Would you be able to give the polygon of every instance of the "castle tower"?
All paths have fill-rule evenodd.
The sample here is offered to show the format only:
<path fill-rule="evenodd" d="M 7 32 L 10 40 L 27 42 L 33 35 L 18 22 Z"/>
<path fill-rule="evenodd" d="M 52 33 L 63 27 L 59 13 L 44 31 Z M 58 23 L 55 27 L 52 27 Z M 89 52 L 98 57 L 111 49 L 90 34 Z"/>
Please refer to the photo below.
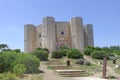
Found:
<path fill-rule="evenodd" d="M 94 46 L 94 42 L 93 33 L 93 25 L 91 24 L 87 24 L 85 25 L 84 26 L 84 42 L 85 40 L 84 44 L 85 46 L 89 45 L 90 46 Z"/>
<path fill-rule="evenodd" d="M 42 32 L 42 44 L 43 42 L 42 47 L 45 48 L 46 47 L 47 48 L 51 51 L 55 50 L 56 46 L 56 33 L 55 22 L 53 17 L 47 17 L 43 18 L 43 25 L 42 29 L 43 27 Z"/>
<path fill-rule="evenodd" d="M 45 17 L 44 19 L 43 17 L 43 21 L 42 24 L 40 24 L 36 26 L 32 25 L 33 24 L 28 24 L 24 25 L 24 42 L 25 52 L 31 52 L 35 50 L 35 49 L 40 47 L 43 48 L 47 48 L 51 51 L 57 50 L 60 49 L 61 46 L 65 46 L 67 47 L 79 49 L 81 51 L 83 51 L 84 47 L 88 45 L 93 46 L 94 46 L 93 24 L 92 26 L 92 24 L 88 24 L 83 26 L 83 19 L 80 17 L 74 17 L 69 21 L 71 22 L 61 21 L 54 21 L 56 20 L 52 17 Z"/>
<path fill-rule="evenodd" d="M 36 49 L 36 29 L 34 25 L 30 24 L 26 24 L 25 26 L 24 24 L 24 40 L 25 52 L 31 52 Z"/>
<path fill-rule="evenodd" d="M 75 17 L 71 19 L 70 24 L 71 34 L 71 38 L 72 48 L 75 48 L 80 50 L 83 51 L 84 47 L 84 39 L 83 26 L 83 22 L 81 17 Z"/>

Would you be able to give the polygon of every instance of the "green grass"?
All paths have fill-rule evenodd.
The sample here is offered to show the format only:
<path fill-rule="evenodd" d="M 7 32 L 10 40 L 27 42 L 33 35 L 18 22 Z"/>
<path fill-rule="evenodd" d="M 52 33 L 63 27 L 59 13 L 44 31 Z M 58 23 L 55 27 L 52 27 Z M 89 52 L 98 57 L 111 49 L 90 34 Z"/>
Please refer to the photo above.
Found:
<path fill-rule="evenodd" d="M 53 67 L 51 66 L 47 66 L 47 69 L 53 70 Z"/>
<path fill-rule="evenodd" d="M 116 73 L 120 74 L 120 69 L 114 69 Z"/>
<path fill-rule="evenodd" d="M 1 73 L 0 76 L 0 80 L 17 80 L 17 79 L 16 75 L 10 72 L 5 72 L 7 73 Z"/>

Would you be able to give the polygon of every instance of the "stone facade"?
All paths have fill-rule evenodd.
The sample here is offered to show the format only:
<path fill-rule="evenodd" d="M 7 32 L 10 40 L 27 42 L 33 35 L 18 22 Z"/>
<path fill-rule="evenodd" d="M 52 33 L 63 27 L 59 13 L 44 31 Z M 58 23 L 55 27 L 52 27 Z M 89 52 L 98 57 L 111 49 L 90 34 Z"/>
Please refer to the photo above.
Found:
<path fill-rule="evenodd" d="M 90 24 L 83 25 L 83 19 L 80 17 L 75 17 L 70 20 L 70 22 L 62 22 L 54 21 L 56 20 L 52 17 L 46 17 L 42 19 L 44 20 L 43 21 L 41 25 L 35 26 L 31 24 L 26 24 L 24 27 L 24 40 L 25 38 L 24 42 L 25 52 L 30 52 L 34 50 L 39 47 L 43 48 L 47 48 L 51 51 L 60 49 L 61 46 L 67 46 L 67 47 L 79 49 L 81 51 L 83 51 L 84 47 L 88 45 L 93 46 L 94 46 L 93 28 L 93 26 L 94 25 Z"/>

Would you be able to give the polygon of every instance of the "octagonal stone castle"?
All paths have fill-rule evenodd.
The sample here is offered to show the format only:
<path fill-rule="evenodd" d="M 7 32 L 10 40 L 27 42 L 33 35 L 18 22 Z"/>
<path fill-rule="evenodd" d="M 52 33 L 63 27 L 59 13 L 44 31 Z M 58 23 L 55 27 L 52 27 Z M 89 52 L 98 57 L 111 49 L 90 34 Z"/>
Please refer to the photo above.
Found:
<path fill-rule="evenodd" d="M 90 46 L 94 46 L 93 30 L 93 26 L 94 25 L 90 24 L 83 25 L 83 19 L 80 17 L 76 17 L 70 18 L 72 19 L 68 22 L 55 21 L 54 17 L 46 17 L 42 19 L 44 20 L 43 21 L 41 25 L 35 26 L 32 24 L 28 24 L 24 25 L 24 44 L 25 52 L 31 52 L 35 50 L 35 49 L 39 47 L 43 48 L 47 48 L 51 51 L 60 49 L 61 46 L 65 46 L 67 47 L 79 49 L 81 51 L 83 51 L 84 47 L 88 45 Z"/>

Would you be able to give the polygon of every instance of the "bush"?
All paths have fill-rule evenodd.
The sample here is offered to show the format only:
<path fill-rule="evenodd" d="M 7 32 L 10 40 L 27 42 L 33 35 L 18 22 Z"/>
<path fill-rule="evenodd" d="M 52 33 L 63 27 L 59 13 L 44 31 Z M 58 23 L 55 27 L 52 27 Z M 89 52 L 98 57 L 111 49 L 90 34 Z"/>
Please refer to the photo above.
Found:
<path fill-rule="evenodd" d="M 17 60 L 13 62 L 15 63 L 11 64 L 14 66 L 14 65 L 21 64 L 25 65 L 26 69 L 26 73 L 32 73 L 38 70 L 40 63 L 39 59 L 37 57 L 27 54 L 21 54 Z"/>
<path fill-rule="evenodd" d="M 26 72 L 32 72 L 36 70 L 37 69 L 38 69 L 40 63 L 38 62 L 40 62 L 38 58 L 29 54 L 20 54 L 16 53 L 13 51 L 3 51 L 5 52 L 1 52 L 0 55 L 0 72 L 4 72 L 13 71 L 13 66 L 14 68 L 17 64 L 21 64 L 25 65 L 26 69 Z"/>
<path fill-rule="evenodd" d="M 66 56 L 68 51 L 70 50 L 68 49 L 62 49 L 58 51 L 61 51 L 59 52 L 63 54 L 63 56 Z"/>
<path fill-rule="evenodd" d="M 69 48 L 65 46 L 61 46 L 60 49 L 69 49 Z"/>
<path fill-rule="evenodd" d="M 84 65 L 90 66 L 92 64 L 88 61 L 84 61 Z"/>
<path fill-rule="evenodd" d="M 0 72 L 2 72 L 11 71 L 12 69 L 11 63 L 12 64 L 17 58 L 18 60 L 18 54 L 12 51 L 4 51 L 6 52 L 1 52 L 0 55 Z"/>
<path fill-rule="evenodd" d="M 85 48 L 84 50 L 84 54 L 87 55 L 89 55 L 89 57 L 94 50 L 89 48 Z"/>
<path fill-rule="evenodd" d="M 62 51 L 58 50 L 59 51 L 53 51 L 51 55 L 52 58 L 62 58 L 63 56 L 63 55 Z"/>
<path fill-rule="evenodd" d="M 21 50 L 19 49 L 15 49 L 12 51 L 15 51 L 17 53 L 21 53 Z"/>
<path fill-rule="evenodd" d="M 49 54 L 49 50 L 46 48 L 40 48 L 40 47 L 36 49 L 36 51 L 40 50 L 47 51 Z"/>
<path fill-rule="evenodd" d="M 83 55 L 79 50 L 75 49 L 69 49 L 68 53 L 67 51 L 67 56 L 68 58 L 72 58 L 76 59 L 83 58 Z"/>
<path fill-rule="evenodd" d="M 17 76 L 22 76 L 23 73 L 25 73 L 26 69 L 25 65 L 22 64 L 18 64 L 14 66 L 13 69 L 13 73 L 17 74 Z"/>
<path fill-rule="evenodd" d="M 83 65 L 84 63 L 84 59 L 78 59 L 76 62 L 76 64 L 80 64 Z"/>
<path fill-rule="evenodd" d="M 47 51 L 49 54 L 49 50 L 47 48 L 43 48 L 42 50 Z"/>
<path fill-rule="evenodd" d="M 94 51 L 93 53 L 92 51 L 91 57 L 95 59 L 103 59 L 105 57 L 109 58 L 109 54 L 104 51 Z"/>
<path fill-rule="evenodd" d="M 31 54 L 37 57 L 37 59 L 38 57 L 40 61 L 47 61 L 48 59 L 48 52 L 47 51 L 39 50 L 35 50 L 37 51 L 33 51 Z"/>
<path fill-rule="evenodd" d="M 120 50 L 116 50 L 112 52 L 115 54 L 120 55 Z"/>

